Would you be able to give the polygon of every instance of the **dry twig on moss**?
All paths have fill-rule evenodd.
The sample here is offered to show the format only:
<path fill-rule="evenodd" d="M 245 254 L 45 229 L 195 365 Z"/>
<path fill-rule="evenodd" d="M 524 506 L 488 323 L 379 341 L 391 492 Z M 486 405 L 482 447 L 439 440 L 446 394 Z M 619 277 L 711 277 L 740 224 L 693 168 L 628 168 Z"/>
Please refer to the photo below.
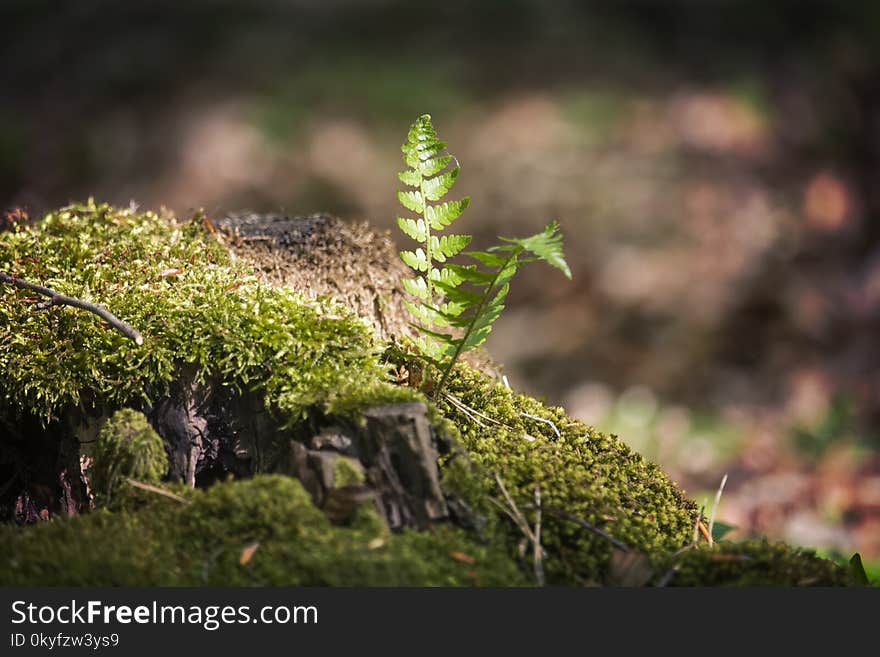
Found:
<path fill-rule="evenodd" d="M 189 504 L 191 501 L 187 499 L 156 486 L 130 478 L 125 478 L 128 483 L 136 488 L 159 495 L 163 496 L 178 502 L 185 504 Z"/>
<path fill-rule="evenodd" d="M 543 558 L 546 553 L 540 541 L 541 529 L 541 520 L 540 489 L 536 487 L 535 493 L 538 512 L 535 530 L 530 527 L 526 519 L 513 500 L 498 473 L 496 471 L 495 479 L 505 500 L 506 506 L 490 496 L 489 501 L 493 503 L 512 519 L 533 546 L 534 568 L 537 584 L 544 587 L 545 579 L 543 565 Z"/>
<path fill-rule="evenodd" d="M 128 324 L 118 319 L 103 306 L 78 299 L 61 294 L 50 288 L 29 282 L 23 279 L 12 276 L 4 272 L 0 272 L 0 281 L 11 284 L 18 288 L 32 291 L 47 297 L 48 301 L 37 304 L 37 308 L 42 310 L 52 306 L 65 305 L 85 310 L 99 316 L 114 328 L 139 345 L 143 344 L 143 337 L 139 332 Z"/>
<path fill-rule="evenodd" d="M 716 494 L 713 506 L 711 510 L 710 515 L 707 533 L 708 533 L 707 539 L 709 542 L 710 547 L 714 545 L 714 527 L 717 510 L 720 504 L 721 497 L 728 478 L 728 474 L 725 474 L 722 479 Z"/>

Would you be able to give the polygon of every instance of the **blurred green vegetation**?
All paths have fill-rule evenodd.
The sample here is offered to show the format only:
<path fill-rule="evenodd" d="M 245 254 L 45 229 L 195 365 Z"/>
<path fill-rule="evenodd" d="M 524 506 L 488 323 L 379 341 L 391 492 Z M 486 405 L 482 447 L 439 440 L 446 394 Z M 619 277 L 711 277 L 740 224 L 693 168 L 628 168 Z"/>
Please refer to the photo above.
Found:
<path fill-rule="evenodd" d="M 271 141 L 286 143 L 306 130 L 310 121 L 337 116 L 359 119 L 371 128 L 398 132 L 428 107 L 435 113 L 448 114 L 473 102 L 460 82 L 460 63 L 444 59 L 426 66 L 408 58 L 397 61 L 354 53 L 334 53 L 330 58 L 321 60 L 272 85 L 271 89 L 260 97 L 256 108 L 255 121 Z"/>

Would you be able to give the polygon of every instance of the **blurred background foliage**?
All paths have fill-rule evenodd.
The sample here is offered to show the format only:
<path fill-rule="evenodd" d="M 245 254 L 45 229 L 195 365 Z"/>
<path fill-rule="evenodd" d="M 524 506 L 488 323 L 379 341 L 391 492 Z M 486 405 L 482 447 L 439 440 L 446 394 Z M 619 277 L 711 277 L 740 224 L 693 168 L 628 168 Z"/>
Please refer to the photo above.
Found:
<path fill-rule="evenodd" d="M 530 234 L 555 217 L 563 225 L 575 280 L 568 284 L 541 267 L 524 273 L 488 345 L 515 387 L 565 405 L 575 416 L 614 432 L 660 463 L 699 501 L 712 496 L 724 472 L 730 477 L 719 515 L 742 535 L 756 533 L 880 559 L 880 386 L 880 3 L 792 1 L 543 2 L 539 0 L 421 3 L 392 0 L 203 0 L 150 2 L 1 0 L 0 10 L 0 205 L 32 214 L 91 195 L 117 203 L 190 210 L 327 211 L 392 227 L 400 141 L 413 118 L 428 111 L 463 165 L 458 191 L 474 196 L 461 225 L 482 247 L 497 235 Z"/>

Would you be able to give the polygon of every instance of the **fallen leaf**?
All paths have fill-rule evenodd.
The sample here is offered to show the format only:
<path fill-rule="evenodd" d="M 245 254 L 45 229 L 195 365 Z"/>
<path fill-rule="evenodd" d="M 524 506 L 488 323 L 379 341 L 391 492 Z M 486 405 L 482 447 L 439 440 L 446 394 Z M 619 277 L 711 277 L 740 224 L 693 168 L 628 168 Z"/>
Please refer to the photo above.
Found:
<path fill-rule="evenodd" d="M 167 268 L 160 273 L 160 277 L 175 277 L 181 275 L 183 272 L 183 270 L 176 268 Z"/>
<path fill-rule="evenodd" d="M 240 555 L 239 560 L 240 565 L 244 565 L 251 561 L 255 552 L 256 552 L 259 546 L 259 542 L 255 542 L 250 544 L 243 548 Z"/>
<path fill-rule="evenodd" d="M 475 563 L 475 558 L 469 555 L 459 552 L 455 551 L 450 553 L 450 555 L 452 558 L 464 563 L 471 564 Z"/>

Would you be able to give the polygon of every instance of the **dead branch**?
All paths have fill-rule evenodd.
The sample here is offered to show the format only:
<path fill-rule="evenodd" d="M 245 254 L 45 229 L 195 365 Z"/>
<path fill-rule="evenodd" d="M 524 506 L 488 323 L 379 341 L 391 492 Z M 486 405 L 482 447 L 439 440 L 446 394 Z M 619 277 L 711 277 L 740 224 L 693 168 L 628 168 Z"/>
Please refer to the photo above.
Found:
<path fill-rule="evenodd" d="M 18 288 L 32 291 L 47 297 L 48 301 L 37 305 L 38 309 L 43 309 L 53 306 L 64 305 L 82 309 L 97 315 L 117 330 L 139 345 L 143 344 L 143 336 L 131 326 L 117 318 L 103 306 L 78 299 L 61 294 L 50 288 L 29 282 L 25 280 L 0 271 L 0 281 L 11 284 Z"/>

